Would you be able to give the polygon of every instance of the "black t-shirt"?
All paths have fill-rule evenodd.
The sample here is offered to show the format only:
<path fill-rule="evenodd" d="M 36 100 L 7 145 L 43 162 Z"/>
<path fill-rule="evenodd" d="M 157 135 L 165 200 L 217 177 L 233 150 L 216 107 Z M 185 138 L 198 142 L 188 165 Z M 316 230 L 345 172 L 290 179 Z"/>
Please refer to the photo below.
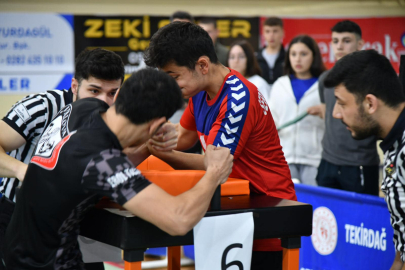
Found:
<path fill-rule="evenodd" d="M 18 201 L 10 224 L 7 231 L 4 252 L 6 266 L 10 269 L 84 269 L 82 259 L 77 240 L 79 233 L 79 224 L 88 209 L 94 205 L 102 196 L 107 196 L 122 205 L 150 184 L 131 163 L 127 157 L 123 154 L 121 146 L 117 138 L 106 125 L 99 114 L 108 109 L 108 105 L 96 99 L 83 99 L 64 107 L 55 117 L 41 137 L 29 165 L 24 182 L 18 194 Z"/>

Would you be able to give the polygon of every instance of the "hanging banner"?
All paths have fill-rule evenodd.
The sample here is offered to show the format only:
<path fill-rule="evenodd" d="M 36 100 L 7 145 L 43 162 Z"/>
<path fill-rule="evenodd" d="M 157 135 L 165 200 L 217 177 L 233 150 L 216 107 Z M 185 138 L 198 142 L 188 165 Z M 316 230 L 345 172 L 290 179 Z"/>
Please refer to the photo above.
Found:
<path fill-rule="evenodd" d="M 405 54 L 405 17 L 384 17 L 380 18 L 300 18 L 296 19 L 288 18 L 283 18 L 285 32 L 284 45 L 287 46 L 290 41 L 296 36 L 302 34 L 308 34 L 316 40 L 319 46 L 324 62 L 329 70 L 334 65 L 335 59 L 331 45 L 331 28 L 340 21 L 348 19 L 357 23 L 360 27 L 362 31 L 362 37 L 365 42 L 363 49 L 374 49 L 388 58 L 396 71 L 399 73 L 399 63 L 400 55 Z M 261 29 L 266 18 L 262 17 L 260 21 L 260 29 Z M 262 35 L 262 29 L 260 31 L 262 47 L 265 42 Z"/>
<path fill-rule="evenodd" d="M 129 74 L 141 68 L 145 67 L 143 60 L 143 52 L 149 45 L 150 39 L 157 30 L 171 22 L 168 17 L 143 15 L 145 16 L 74 16 L 75 26 L 75 54 L 78 55 L 82 50 L 100 47 L 116 52 L 123 60 L 125 64 L 125 72 Z M 219 33 L 218 41 L 225 46 L 231 45 L 235 40 L 242 39 L 246 39 L 250 41 L 255 49 L 258 45 L 259 17 L 227 17 L 219 18 L 215 17 Z M 204 17 L 196 17 L 196 22 Z"/>
<path fill-rule="evenodd" d="M 233 268 L 234 265 L 239 269 L 250 269 L 252 252 L 254 225 L 252 212 L 248 213 L 203 218 L 194 228 L 193 233 L 194 233 L 195 259 L 195 268 L 201 270 L 224 269 Z"/>
<path fill-rule="evenodd" d="M 238 40 L 247 40 L 254 48 L 258 48 L 259 42 L 259 17 L 215 17 L 216 22 L 218 31 L 218 41 L 222 44 L 228 47 L 234 42 Z M 205 17 L 199 16 L 195 18 L 197 22 Z"/>
<path fill-rule="evenodd" d="M 0 95 L 4 94 L 13 95 L 29 94 L 43 92 L 48 90 L 57 89 L 61 90 L 70 88 L 72 77 L 73 79 L 73 74 L 54 74 L 32 75 L 17 74 L 11 75 L 6 75 L 0 74 Z"/>
<path fill-rule="evenodd" d="M 0 74 L 8 74 L 23 73 L 27 74 L 34 73 L 74 73 L 74 67 L 73 30 L 73 15 L 26 13 L 0 13 Z"/>
<path fill-rule="evenodd" d="M 73 16 L 60 14 L 4 13 L 0 13 L 0 94 L 28 94 L 41 92 L 52 89 L 60 89 L 69 88 L 74 70 L 74 65 Z"/>
<path fill-rule="evenodd" d="M 298 201 L 311 204 L 314 210 L 313 215 L 313 231 L 311 237 L 301 237 L 302 245 L 300 252 L 300 270 L 328 269 L 332 270 L 371 269 L 389 269 L 395 257 L 395 251 L 393 243 L 393 230 L 390 224 L 390 215 L 385 201 L 381 198 L 374 196 L 321 187 L 314 187 L 300 184 L 295 186 Z"/>

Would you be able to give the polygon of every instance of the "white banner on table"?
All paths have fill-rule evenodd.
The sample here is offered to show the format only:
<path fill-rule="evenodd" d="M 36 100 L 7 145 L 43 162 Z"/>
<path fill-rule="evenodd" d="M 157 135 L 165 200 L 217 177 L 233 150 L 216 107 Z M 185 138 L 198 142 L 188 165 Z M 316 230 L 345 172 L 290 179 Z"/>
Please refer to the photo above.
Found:
<path fill-rule="evenodd" d="M 92 239 L 81 236 L 79 236 L 78 239 L 84 262 L 87 263 L 102 262 L 106 261 L 111 262 L 122 262 L 122 252 L 119 248 L 96 241 Z"/>
<path fill-rule="evenodd" d="M 74 42 L 73 15 L 69 15 L 46 13 L 0 13 L 0 74 L 16 74 L 47 73 L 74 73 Z"/>
<path fill-rule="evenodd" d="M 196 269 L 201 270 L 207 270 L 218 269 L 223 270 L 227 269 L 238 270 L 246 270 L 250 269 L 252 252 L 254 226 L 253 213 L 246 213 L 203 218 L 194 228 L 195 263 Z"/>

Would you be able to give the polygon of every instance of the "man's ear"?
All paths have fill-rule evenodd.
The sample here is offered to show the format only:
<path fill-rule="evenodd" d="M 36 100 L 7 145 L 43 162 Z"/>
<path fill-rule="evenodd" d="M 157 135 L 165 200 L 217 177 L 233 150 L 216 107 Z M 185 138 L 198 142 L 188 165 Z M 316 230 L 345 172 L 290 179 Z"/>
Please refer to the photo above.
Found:
<path fill-rule="evenodd" d="M 120 91 L 121 88 L 119 88 L 115 94 L 113 99 L 113 103 L 115 103 L 118 95 Z"/>
<path fill-rule="evenodd" d="M 199 71 L 204 75 L 208 74 L 209 66 L 211 63 L 208 57 L 206 56 L 202 56 L 197 60 L 196 65 L 196 71 Z"/>
<path fill-rule="evenodd" d="M 78 91 L 79 83 L 76 78 L 72 78 L 71 85 L 71 90 L 73 94 L 74 98 L 73 96 L 73 101 L 76 101 L 77 99 L 77 95 Z"/>
<path fill-rule="evenodd" d="M 364 44 L 364 40 L 362 39 L 360 39 L 357 43 L 357 49 L 359 52 L 362 48 Z"/>
<path fill-rule="evenodd" d="M 378 109 L 379 105 L 379 101 L 377 97 L 371 94 L 367 94 L 365 97 L 363 104 L 366 112 L 368 112 L 370 115 L 375 113 Z"/>
<path fill-rule="evenodd" d="M 158 119 L 151 120 L 151 124 L 149 128 L 149 132 L 150 136 L 151 136 L 155 135 L 163 124 L 167 122 L 167 121 L 166 117 L 162 117 L 160 118 L 156 118 Z"/>

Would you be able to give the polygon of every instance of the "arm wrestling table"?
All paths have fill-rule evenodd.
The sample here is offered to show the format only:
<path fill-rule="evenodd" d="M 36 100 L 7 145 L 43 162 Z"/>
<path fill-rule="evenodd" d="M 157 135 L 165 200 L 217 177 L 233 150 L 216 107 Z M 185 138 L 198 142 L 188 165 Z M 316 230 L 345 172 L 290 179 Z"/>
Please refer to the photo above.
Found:
<path fill-rule="evenodd" d="M 301 236 L 310 236 L 312 232 L 312 205 L 263 195 L 243 195 L 230 197 L 221 197 L 221 206 L 207 212 L 205 217 L 253 212 L 254 226 L 254 239 L 281 238 L 283 249 L 283 270 L 298 270 L 299 249 L 301 245 Z M 182 236 L 171 236 L 150 223 L 137 217 L 127 217 L 115 214 L 105 210 L 96 208 L 89 211 L 81 225 L 81 235 L 122 249 L 125 263 L 125 270 L 140 270 L 144 256 L 144 252 L 147 248 L 160 247 L 168 247 L 168 269 L 175 270 L 180 270 L 180 246 L 193 244 L 193 230 Z"/>

